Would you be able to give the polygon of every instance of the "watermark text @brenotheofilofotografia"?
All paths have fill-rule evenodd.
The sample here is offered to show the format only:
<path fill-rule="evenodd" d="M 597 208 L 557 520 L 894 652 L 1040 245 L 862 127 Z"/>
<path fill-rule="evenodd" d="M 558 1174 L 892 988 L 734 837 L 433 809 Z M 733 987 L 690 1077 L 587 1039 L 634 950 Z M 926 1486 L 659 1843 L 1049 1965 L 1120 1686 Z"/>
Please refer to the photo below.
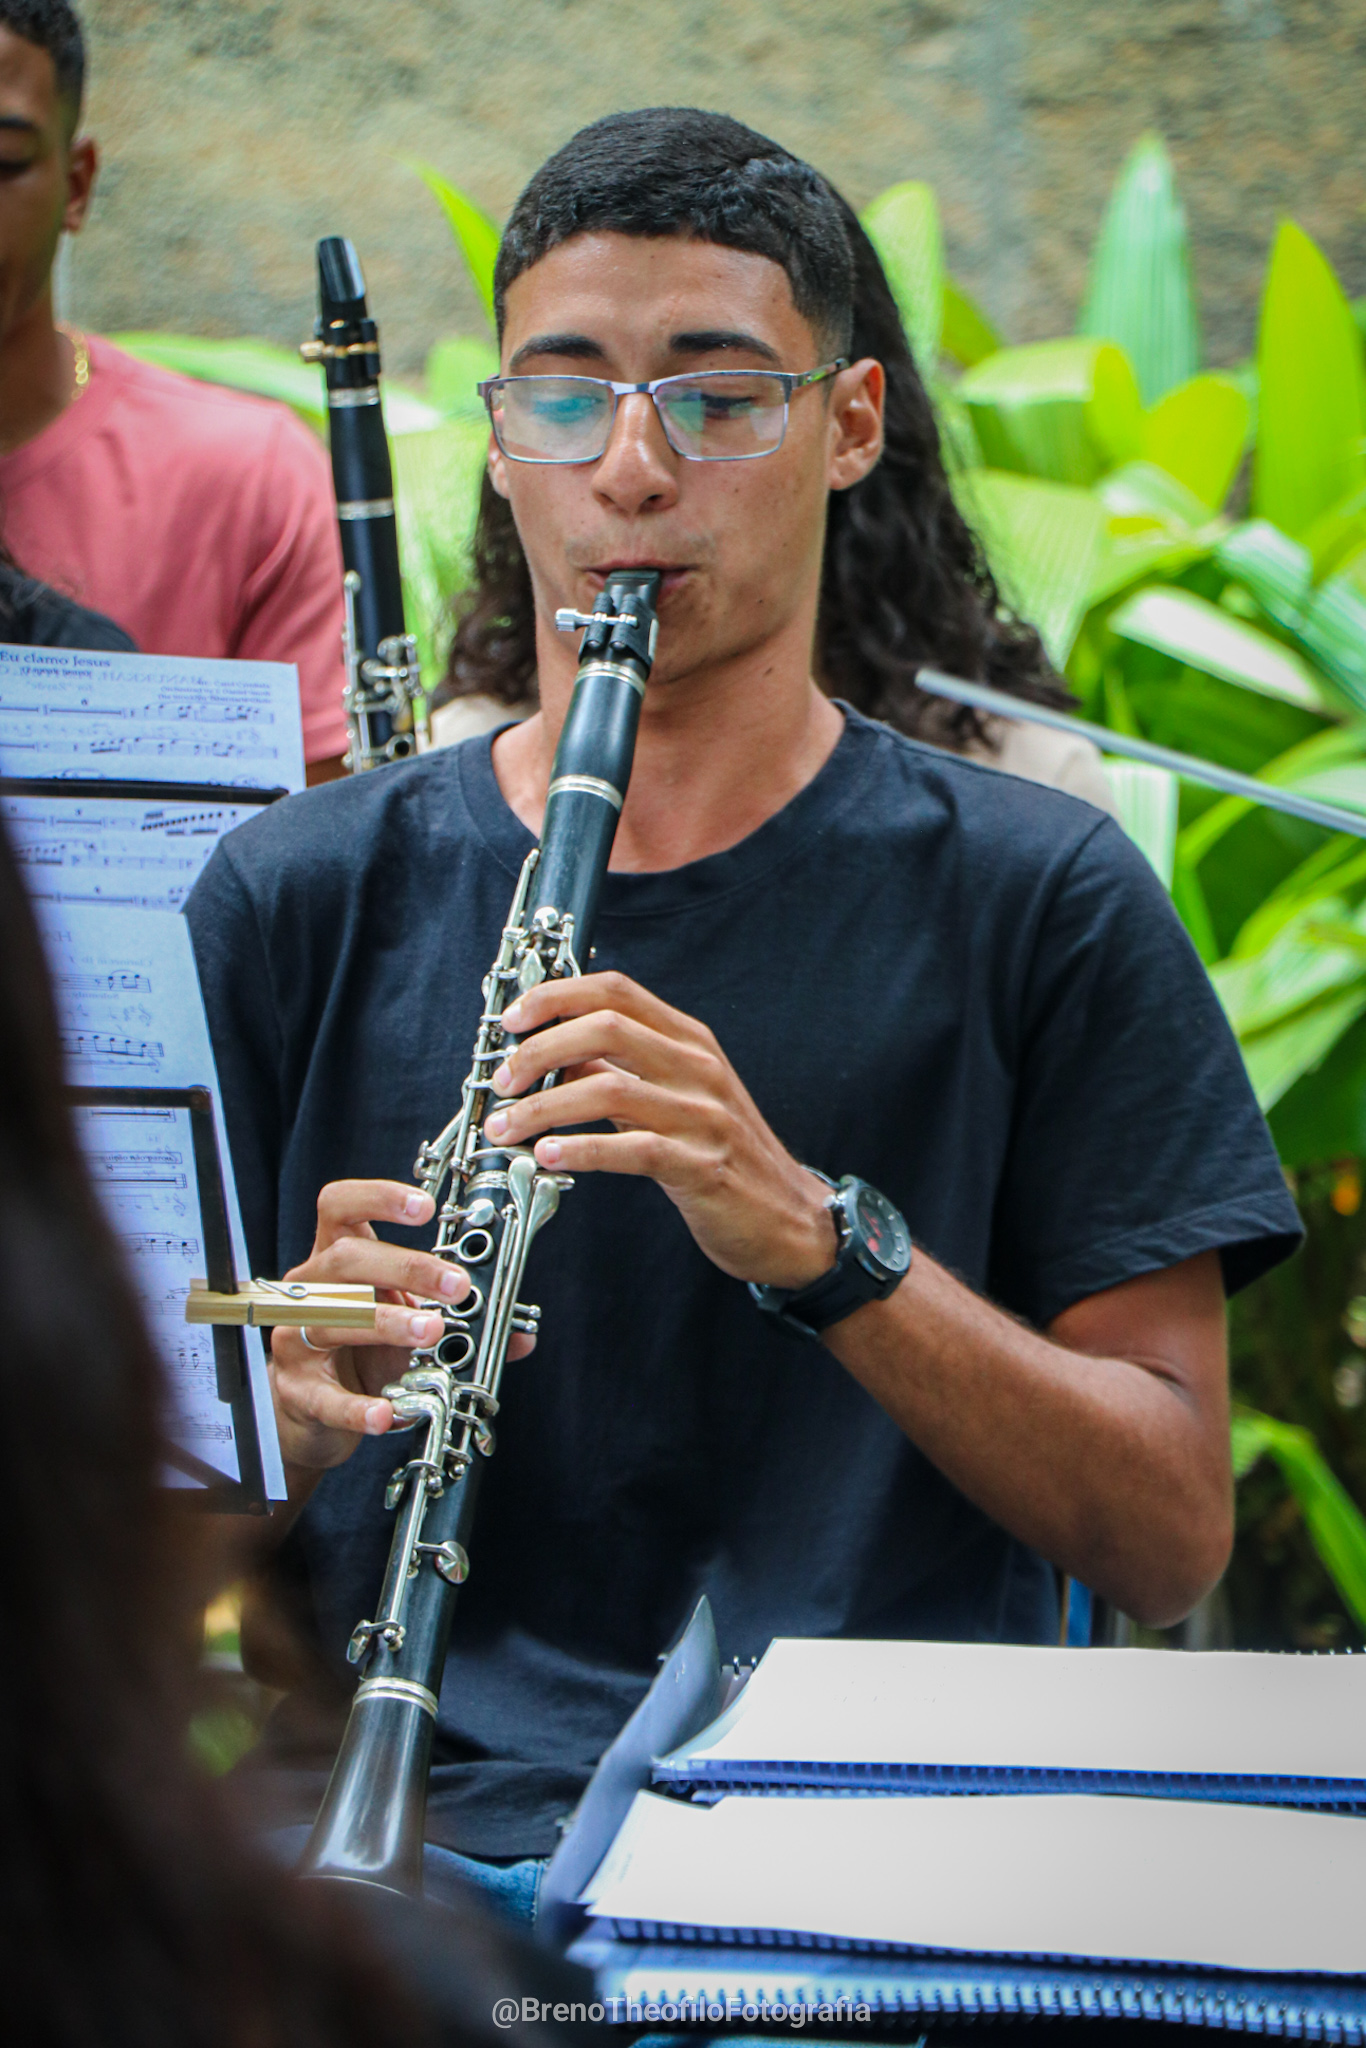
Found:
<path fill-rule="evenodd" d="M 873 2016 L 870 2004 L 845 1997 L 817 2003 L 759 1999 L 690 1997 L 660 2001 L 611 1996 L 592 2003 L 541 2000 L 529 1997 L 499 1999 L 491 2010 L 494 2023 L 504 2030 L 520 2024 L 589 2022 L 596 2024 L 687 2025 L 761 2022 L 800 2030 L 811 2023 L 844 2024 L 868 2022 Z"/>

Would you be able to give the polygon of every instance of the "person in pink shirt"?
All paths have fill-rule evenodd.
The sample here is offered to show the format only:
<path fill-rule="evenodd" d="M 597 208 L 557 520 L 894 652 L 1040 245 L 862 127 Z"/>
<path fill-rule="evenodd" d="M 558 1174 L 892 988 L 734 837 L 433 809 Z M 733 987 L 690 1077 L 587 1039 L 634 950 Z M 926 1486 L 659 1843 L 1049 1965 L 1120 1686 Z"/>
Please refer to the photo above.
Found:
<path fill-rule="evenodd" d="M 82 337 L 54 321 L 50 274 L 61 234 L 80 230 L 99 162 L 94 142 L 77 134 L 85 70 L 80 24 L 67 0 L 0 0 L 0 497 L 6 542 L 27 573 L 118 623 L 144 652 L 204 657 L 227 656 L 297 663 L 309 782 L 338 775 L 347 738 L 342 706 L 342 568 L 328 461 L 322 445 L 287 409 L 147 366 L 102 339 Z"/>

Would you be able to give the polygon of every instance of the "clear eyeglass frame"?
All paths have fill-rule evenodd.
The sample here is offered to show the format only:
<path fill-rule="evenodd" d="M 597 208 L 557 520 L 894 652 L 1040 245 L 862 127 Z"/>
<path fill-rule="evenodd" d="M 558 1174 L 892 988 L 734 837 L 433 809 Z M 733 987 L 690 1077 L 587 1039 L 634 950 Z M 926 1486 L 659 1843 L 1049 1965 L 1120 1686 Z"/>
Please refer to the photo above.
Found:
<path fill-rule="evenodd" d="M 620 398 L 643 394 L 650 398 L 669 447 L 684 460 L 700 462 L 754 460 L 776 453 L 783 445 L 793 393 L 820 384 L 848 366 L 849 358 L 840 357 L 805 373 L 763 370 L 722 370 L 685 373 L 639 383 L 624 383 L 606 379 L 557 375 L 499 376 L 482 381 L 475 387 L 487 410 L 496 443 L 506 459 L 536 466 L 571 466 L 600 460 L 609 445 Z M 533 386 L 556 389 L 569 395 L 610 394 L 611 406 L 600 413 L 601 431 L 591 446 L 570 454 L 532 454 L 516 452 L 505 440 L 499 400 L 508 389 Z M 775 415 L 776 435 L 769 445 L 744 449 L 736 453 L 702 453 L 681 444 L 682 427 L 670 416 L 673 406 L 694 392 L 703 398 L 739 381 L 761 381 L 761 389 L 774 389 L 774 403 L 758 410 Z"/>

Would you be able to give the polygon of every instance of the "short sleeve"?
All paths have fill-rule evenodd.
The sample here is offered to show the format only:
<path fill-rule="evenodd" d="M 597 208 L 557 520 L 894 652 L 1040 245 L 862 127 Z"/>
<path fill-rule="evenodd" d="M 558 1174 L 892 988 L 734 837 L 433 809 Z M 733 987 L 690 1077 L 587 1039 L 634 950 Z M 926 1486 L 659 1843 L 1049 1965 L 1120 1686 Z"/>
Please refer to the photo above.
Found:
<path fill-rule="evenodd" d="M 309 429 L 282 408 L 258 507 L 253 566 L 243 591 L 231 652 L 238 658 L 293 662 L 298 667 L 305 757 L 309 763 L 341 755 L 348 745 L 343 700 L 342 626 L 343 620 L 342 562 L 327 455 Z"/>
<path fill-rule="evenodd" d="M 1115 824 L 1101 819 L 1068 862 L 1044 909 L 1026 972 L 1014 1111 L 993 1229 L 991 1294 L 1042 1327 L 1082 1298 L 1214 1248 L 1221 1253 L 1227 1292 L 1243 1287 L 1294 1250 L 1303 1232 L 1238 1047 L 1203 967 L 1151 867 Z"/>

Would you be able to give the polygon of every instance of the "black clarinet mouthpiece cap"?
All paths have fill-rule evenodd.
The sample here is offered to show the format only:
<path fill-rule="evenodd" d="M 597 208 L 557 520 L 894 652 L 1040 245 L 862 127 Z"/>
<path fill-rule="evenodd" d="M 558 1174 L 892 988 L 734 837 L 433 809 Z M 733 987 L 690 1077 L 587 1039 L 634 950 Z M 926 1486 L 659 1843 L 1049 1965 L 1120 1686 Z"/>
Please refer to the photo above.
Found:
<path fill-rule="evenodd" d="M 355 248 L 347 237 L 331 236 L 320 240 L 317 245 L 317 256 L 319 287 L 319 315 L 322 325 L 349 324 L 367 318 L 365 280 Z"/>

